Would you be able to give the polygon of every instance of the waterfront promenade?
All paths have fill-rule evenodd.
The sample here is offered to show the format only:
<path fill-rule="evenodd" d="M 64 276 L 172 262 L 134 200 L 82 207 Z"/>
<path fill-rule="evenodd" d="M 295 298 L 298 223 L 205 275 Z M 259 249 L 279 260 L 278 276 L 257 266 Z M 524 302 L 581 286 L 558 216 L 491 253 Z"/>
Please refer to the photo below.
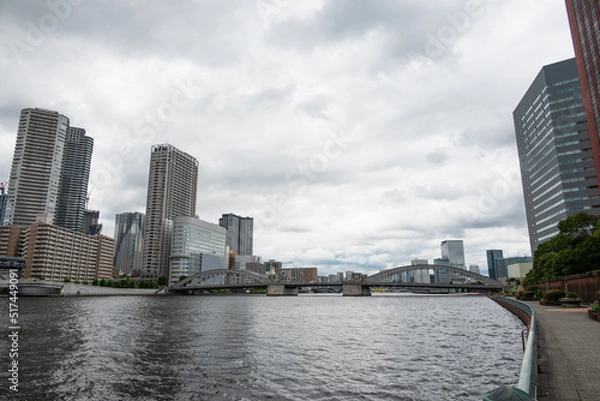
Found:
<path fill-rule="evenodd" d="M 535 311 L 539 337 L 539 370 L 538 383 L 540 391 L 539 401 L 600 401 L 600 322 L 588 318 L 587 311 L 588 307 L 572 308 L 566 308 L 559 306 L 542 306 L 536 301 L 527 302 Z"/>

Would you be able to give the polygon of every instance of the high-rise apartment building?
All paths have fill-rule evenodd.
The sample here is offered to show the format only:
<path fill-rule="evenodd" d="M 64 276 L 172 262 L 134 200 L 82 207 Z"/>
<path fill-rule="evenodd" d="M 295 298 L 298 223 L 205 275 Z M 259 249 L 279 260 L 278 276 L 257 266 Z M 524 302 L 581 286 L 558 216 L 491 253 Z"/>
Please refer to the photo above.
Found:
<path fill-rule="evenodd" d="M 36 108 L 28 108 L 21 111 L 7 197 L 4 224 L 28 227 L 37 221 L 39 215 L 43 215 L 45 221 L 49 221 L 60 227 L 84 233 L 83 225 L 85 204 L 93 146 L 93 139 L 85 135 L 85 129 L 69 126 L 69 118 L 55 111 Z"/>
<path fill-rule="evenodd" d="M 574 48 L 578 74 L 581 88 L 581 92 L 588 125 L 591 146 L 593 151 L 597 179 L 600 183 L 600 59 L 600 5 L 597 0 L 567 0 L 566 3 Z"/>
<path fill-rule="evenodd" d="M 173 230 L 173 219 L 178 216 L 195 216 L 198 169 L 198 161 L 193 157 L 169 144 L 152 145 L 147 194 L 146 213 L 144 228 L 144 241 L 141 278 L 157 281 L 160 276 L 169 277 L 169 258 L 171 254 L 171 245 Z"/>
<path fill-rule="evenodd" d="M 227 245 L 229 248 L 230 252 L 240 255 L 253 255 L 253 217 L 243 217 L 230 213 L 228 214 L 223 214 L 219 221 L 219 225 L 227 229 Z"/>
<path fill-rule="evenodd" d="M 539 244 L 558 234 L 558 222 L 580 211 L 596 214 L 600 213 L 600 195 L 593 157 L 592 147 L 588 130 L 575 59 L 570 59 L 544 66 L 536 77 L 513 113 L 525 203 L 531 249 L 533 253 Z"/>
<path fill-rule="evenodd" d="M 137 212 L 120 213 L 115 216 L 114 241 L 115 239 L 114 265 L 117 270 L 130 275 L 139 276 L 142 265 L 143 243 L 144 214 Z"/>
<path fill-rule="evenodd" d="M 59 195 L 55 218 L 55 224 L 58 226 L 80 232 L 86 232 L 86 227 L 84 227 L 84 213 L 89 179 L 91 160 L 93 148 L 93 139 L 85 135 L 86 133 L 85 129 L 73 127 L 68 127 L 67 131 L 60 183 Z"/>
<path fill-rule="evenodd" d="M 42 214 L 54 217 L 56 212 L 59 195 L 63 156 L 69 123 L 69 118 L 54 111 L 36 108 L 28 108 L 21 111 L 9 183 L 5 213 L 4 224 L 22 227 L 28 227 L 36 222 L 37 215 Z"/>
<path fill-rule="evenodd" d="M 498 280 L 498 260 L 503 258 L 503 250 L 486 250 L 487 263 L 488 271 L 488 276 L 493 279 Z"/>

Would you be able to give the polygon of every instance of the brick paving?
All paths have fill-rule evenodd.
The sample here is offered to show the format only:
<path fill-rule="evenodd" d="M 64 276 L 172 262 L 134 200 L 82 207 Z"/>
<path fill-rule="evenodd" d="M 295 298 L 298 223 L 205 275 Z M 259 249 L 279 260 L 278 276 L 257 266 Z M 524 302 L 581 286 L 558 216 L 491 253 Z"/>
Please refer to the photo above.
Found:
<path fill-rule="evenodd" d="M 526 302 L 534 307 L 539 336 L 539 371 L 538 382 L 540 394 L 538 398 L 541 401 L 600 401 L 600 322 L 588 318 L 587 307 L 569 308 L 558 306 L 543 306 L 536 302 Z"/>

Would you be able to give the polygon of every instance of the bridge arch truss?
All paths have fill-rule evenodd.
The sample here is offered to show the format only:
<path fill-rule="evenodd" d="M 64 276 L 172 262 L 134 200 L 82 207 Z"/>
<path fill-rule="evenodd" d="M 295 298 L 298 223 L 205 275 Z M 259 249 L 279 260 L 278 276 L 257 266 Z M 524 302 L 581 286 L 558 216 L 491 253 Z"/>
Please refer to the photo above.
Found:
<path fill-rule="evenodd" d="M 430 284 L 469 283 L 475 283 L 479 282 L 489 285 L 498 286 L 502 284 L 498 281 L 490 278 L 467 270 L 451 266 L 424 264 L 418 264 L 416 265 L 409 265 L 397 267 L 380 272 L 367 277 L 364 282 L 382 283 L 387 282 L 392 283 L 403 282 L 426 283 Z M 433 283 L 431 283 L 431 276 L 432 272 L 434 278 Z"/>
<path fill-rule="evenodd" d="M 231 285 L 236 286 L 240 286 L 245 284 L 252 285 L 262 284 L 267 285 L 269 281 L 268 276 L 244 270 L 214 269 L 216 270 L 210 270 L 193 275 L 172 285 L 171 289 L 196 288 L 200 287 L 223 286 Z"/>

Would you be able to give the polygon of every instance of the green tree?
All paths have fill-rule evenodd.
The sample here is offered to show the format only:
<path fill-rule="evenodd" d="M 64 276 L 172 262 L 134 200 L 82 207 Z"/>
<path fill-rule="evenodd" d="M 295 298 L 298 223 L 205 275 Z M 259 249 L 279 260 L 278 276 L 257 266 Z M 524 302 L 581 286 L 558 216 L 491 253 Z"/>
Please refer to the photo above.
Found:
<path fill-rule="evenodd" d="M 581 212 L 569 217 L 558 223 L 559 234 L 540 244 L 534 253 L 534 262 L 532 270 L 527 275 L 524 282 L 532 282 L 552 279 L 558 277 L 581 273 L 596 269 L 600 262 L 600 217 Z"/>
<path fill-rule="evenodd" d="M 166 286 L 167 284 L 167 277 L 165 276 L 160 276 L 157 282 L 158 286 Z"/>

